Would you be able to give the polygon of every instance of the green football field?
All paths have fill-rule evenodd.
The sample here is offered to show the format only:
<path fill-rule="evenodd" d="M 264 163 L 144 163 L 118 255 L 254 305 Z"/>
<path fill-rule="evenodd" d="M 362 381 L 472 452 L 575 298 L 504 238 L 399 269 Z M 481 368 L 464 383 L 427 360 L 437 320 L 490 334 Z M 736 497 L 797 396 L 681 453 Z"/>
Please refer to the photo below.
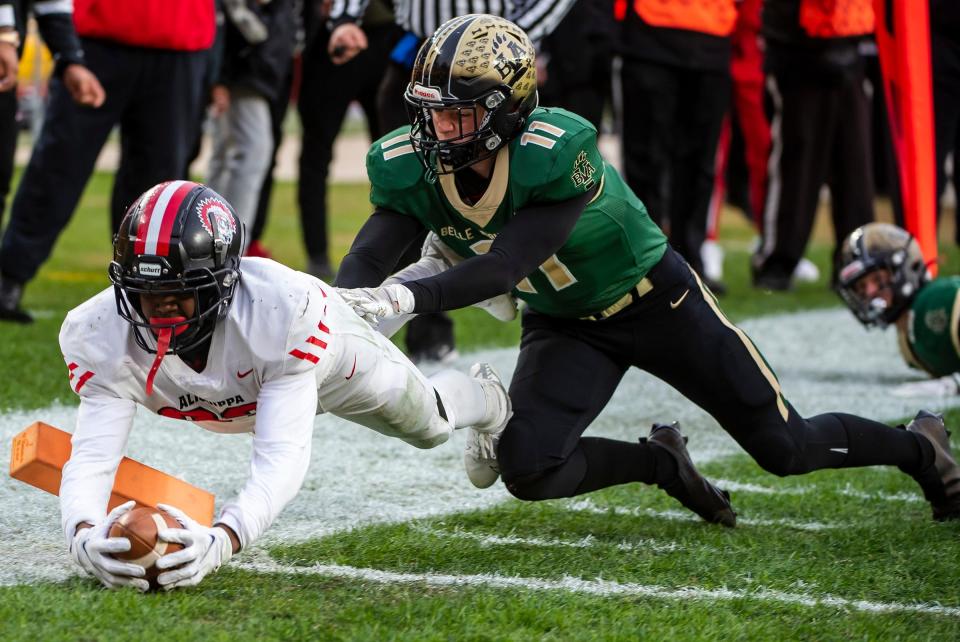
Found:
<path fill-rule="evenodd" d="M 457 453 L 420 453 L 400 443 L 318 419 L 318 452 L 328 443 L 338 465 L 335 476 L 314 465 L 300 500 L 277 524 L 280 536 L 241 554 L 195 589 L 162 594 L 105 591 L 93 580 L 69 572 L 55 499 L 7 478 L 0 487 L 0 640 L 253 639 L 582 640 L 960 640 L 960 524 L 934 523 L 915 483 L 891 468 L 832 471 L 781 479 L 767 474 L 735 447 L 697 450 L 698 444 L 730 442 L 707 416 L 690 418 L 691 449 L 704 472 L 730 490 L 741 522 L 733 531 L 701 523 L 662 492 L 632 484 L 576 498 L 532 504 L 510 499 L 499 485 L 487 492 L 466 488 Z M 799 365 L 774 366 L 812 409 L 835 388 L 840 410 L 886 413 L 892 422 L 908 418 L 909 405 L 888 405 L 887 388 L 905 374 L 886 333 L 861 333 L 823 282 L 803 285 L 790 295 L 755 292 L 749 285 L 746 262 L 753 234 L 737 213 L 728 211 L 722 225 L 729 293 L 720 303 L 733 320 L 743 322 L 766 355 L 800 353 Z M 9 457 L 9 436 L 32 419 L 69 418 L 75 404 L 56 339 L 64 313 L 107 285 L 109 176 L 96 175 L 53 257 L 27 291 L 25 305 L 39 317 L 31 327 L 0 325 L 0 456 Z M 222 471 L 214 447 L 243 454 L 243 442 L 139 415 L 157 440 L 132 444 L 149 464 L 152 449 L 183 447 L 183 452 L 158 456 L 157 466 L 191 456 L 206 457 L 206 464 L 183 468 L 190 482 L 218 490 L 218 500 L 243 480 L 247 466 L 240 455 L 229 473 Z M 508 361 L 515 352 L 520 325 L 496 323 L 477 310 L 455 312 L 458 348 Z M 300 269 L 304 265 L 292 184 L 278 185 L 264 242 L 278 259 Z M 637 411 L 626 396 L 616 397 L 597 423 L 610 434 L 643 434 L 657 405 L 684 404 L 638 378 L 639 390 L 654 390 Z M 335 185 L 331 195 L 333 254 L 341 258 L 367 213 L 366 185 Z M 829 223 L 820 221 L 809 255 L 826 275 L 831 242 Z M 943 272 L 958 273 L 960 254 L 946 242 Z M 945 410 L 949 426 L 960 422 L 960 412 L 945 401 L 932 410 Z M 851 365 L 858 361 L 881 364 L 880 373 Z M 371 495 L 381 496 L 380 508 L 366 515 Z M 781 346 L 797 337 L 812 336 L 807 345 Z M 857 348 L 850 356 L 830 357 L 848 344 Z M 796 323 L 799 328 L 781 336 L 776 329 Z M 188 430 L 193 442 L 185 445 L 177 430 Z"/>

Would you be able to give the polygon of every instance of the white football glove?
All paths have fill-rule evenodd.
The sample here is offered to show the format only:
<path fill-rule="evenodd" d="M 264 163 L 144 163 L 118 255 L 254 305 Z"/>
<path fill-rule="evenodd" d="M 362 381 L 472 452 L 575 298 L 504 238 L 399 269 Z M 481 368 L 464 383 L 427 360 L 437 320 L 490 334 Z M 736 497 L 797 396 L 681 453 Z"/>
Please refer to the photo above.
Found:
<path fill-rule="evenodd" d="M 413 312 L 415 303 L 412 292 L 406 287 L 400 284 L 393 284 L 375 288 L 337 289 L 338 293 L 353 309 L 360 316 L 375 328 L 381 319 L 388 319 Z"/>
<path fill-rule="evenodd" d="M 904 398 L 929 397 L 945 397 L 960 394 L 960 373 L 954 373 L 940 378 L 923 381 L 907 383 L 895 387 L 890 391 L 893 396 Z"/>
<path fill-rule="evenodd" d="M 129 501 L 115 508 L 102 520 L 93 526 L 77 530 L 70 546 L 70 552 L 73 558 L 84 570 L 100 580 L 103 585 L 109 588 L 133 587 L 143 592 L 150 588 L 146 579 L 142 579 L 145 574 L 144 569 L 140 566 L 113 558 L 110 554 L 129 551 L 131 546 L 129 539 L 124 537 L 107 537 L 113 523 L 135 506 L 135 501 Z"/>
<path fill-rule="evenodd" d="M 157 581 L 164 590 L 197 585 L 206 575 L 217 570 L 232 557 L 232 544 L 229 535 L 225 529 L 215 526 L 211 528 L 200 524 L 175 507 L 164 504 L 157 504 L 158 508 L 175 518 L 184 527 L 181 529 L 171 528 L 160 530 L 159 537 L 162 541 L 179 543 L 185 546 L 182 550 L 164 555 L 156 563 L 157 569 L 172 569 L 158 575 Z"/>

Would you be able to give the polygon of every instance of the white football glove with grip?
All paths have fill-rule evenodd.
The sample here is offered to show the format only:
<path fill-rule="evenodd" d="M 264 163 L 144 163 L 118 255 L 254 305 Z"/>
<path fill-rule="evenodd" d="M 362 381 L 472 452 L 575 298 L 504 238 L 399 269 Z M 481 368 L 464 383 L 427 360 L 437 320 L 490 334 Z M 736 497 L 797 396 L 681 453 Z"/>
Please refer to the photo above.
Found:
<path fill-rule="evenodd" d="M 400 284 L 392 284 L 380 287 L 372 288 L 338 289 L 338 293 L 353 309 L 360 316 L 376 328 L 381 319 L 389 319 L 414 312 L 415 301 L 412 292 L 406 287 Z"/>
<path fill-rule="evenodd" d="M 157 581 L 164 590 L 197 585 L 208 574 L 217 570 L 232 557 L 232 543 L 226 530 L 217 526 L 207 527 L 197 522 L 177 508 L 164 504 L 157 504 L 158 508 L 170 515 L 183 525 L 182 529 L 164 529 L 158 535 L 161 540 L 185 545 L 182 550 L 164 555 L 155 563 L 158 569 L 173 569 L 162 573 L 157 577 Z"/>
<path fill-rule="evenodd" d="M 131 542 L 125 537 L 107 537 L 113 523 L 135 506 L 135 501 L 130 501 L 114 508 L 103 520 L 91 527 L 78 529 L 70 545 L 71 556 L 84 570 L 98 579 L 107 588 L 133 587 L 142 592 L 149 590 L 149 584 L 143 577 L 145 573 L 143 567 L 113 558 L 111 554 L 130 550 Z"/>

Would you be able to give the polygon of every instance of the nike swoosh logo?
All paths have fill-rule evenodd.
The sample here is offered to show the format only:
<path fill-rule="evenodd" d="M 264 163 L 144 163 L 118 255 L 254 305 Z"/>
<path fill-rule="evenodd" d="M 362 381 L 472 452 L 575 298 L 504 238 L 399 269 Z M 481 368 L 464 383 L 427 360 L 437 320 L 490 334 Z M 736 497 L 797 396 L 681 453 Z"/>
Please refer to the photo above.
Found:
<path fill-rule="evenodd" d="M 678 300 L 674 302 L 670 302 L 670 308 L 675 309 L 681 304 L 689 293 L 689 288 L 684 293 Z"/>
<path fill-rule="evenodd" d="M 347 380 L 351 379 L 354 375 L 355 374 L 357 357 L 355 355 L 352 369 L 349 375 L 344 378 Z"/>
<path fill-rule="evenodd" d="M 829 450 L 833 452 L 835 452 L 843 454 L 848 454 L 848 449 L 846 448 L 830 448 Z"/>
<path fill-rule="evenodd" d="M 253 368 L 252 368 L 247 371 L 242 373 L 238 370 L 237 373 L 237 377 L 241 379 L 244 378 L 253 372 Z"/>

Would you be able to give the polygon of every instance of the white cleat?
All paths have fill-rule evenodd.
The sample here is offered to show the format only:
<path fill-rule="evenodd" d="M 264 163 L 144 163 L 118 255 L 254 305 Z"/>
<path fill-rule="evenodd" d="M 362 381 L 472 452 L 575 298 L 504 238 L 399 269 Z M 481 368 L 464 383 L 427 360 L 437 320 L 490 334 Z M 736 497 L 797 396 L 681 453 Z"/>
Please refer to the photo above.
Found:
<path fill-rule="evenodd" d="M 467 475 L 473 485 L 479 488 L 486 488 L 494 484 L 499 477 L 499 465 L 497 459 L 497 448 L 501 434 L 512 414 L 509 396 L 496 370 L 487 363 L 478 363 L 471 367 L 470 376 L 481 381 L 488 404 L 493 404 L 491 415 L 495 417 L 488 423 L 467 428 L 467 441 L 464 454 L 464 462 Z"/>

